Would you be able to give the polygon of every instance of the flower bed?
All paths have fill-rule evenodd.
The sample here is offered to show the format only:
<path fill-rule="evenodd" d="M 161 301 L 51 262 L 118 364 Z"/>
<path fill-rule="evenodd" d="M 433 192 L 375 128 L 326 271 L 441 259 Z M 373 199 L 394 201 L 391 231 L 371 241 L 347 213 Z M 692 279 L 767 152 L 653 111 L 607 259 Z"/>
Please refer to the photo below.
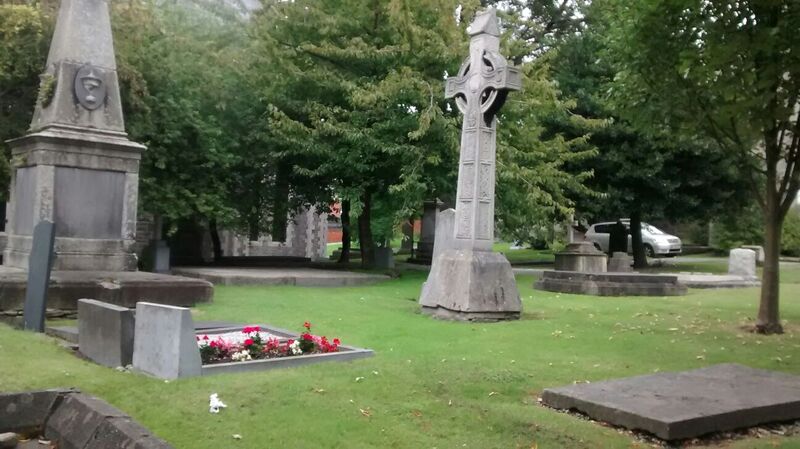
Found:
<path fill-rule="evenodd" d="M 311 335 L 311 324 L 307 321 L 304 325 L 305 331 L 296 338 L 287 338 L 263 331 L 260 326 L 246 326 L 239 332 L 220 334 L 214 334 L 196 335 L 197 342 L 203 365 L 238 362 L 317 354 L 324 354 L 338 352 L 341 344 L 339 339 L 328 340 L 326 336 Z"/>

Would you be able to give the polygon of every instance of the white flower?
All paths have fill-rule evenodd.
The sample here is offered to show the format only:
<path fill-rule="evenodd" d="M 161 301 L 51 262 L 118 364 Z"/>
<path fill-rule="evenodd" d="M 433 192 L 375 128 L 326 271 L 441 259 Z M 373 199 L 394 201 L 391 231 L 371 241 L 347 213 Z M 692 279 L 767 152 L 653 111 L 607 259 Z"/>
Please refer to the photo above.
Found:
<path fill-rule="evenodd" d="M 228 407 L 218 398 L 217 392 L 210 395 L 209 402 L 209 413 L 219 413 L 220 409 Z"/>
<path fill-rule="evenodd" d="M 301 350 L 299 341 L 295 340 L 290 346 L 290 349 L 293 355 L 297 355 L 302 354 L 302 350 Z"/>
<path fill-rule="evenodd" d="M 231 357 L 234 361 L 242 361 L 251 360 L 252 358 L 248 350 L 244 350 L 239 352 L 235 352 Z"/>

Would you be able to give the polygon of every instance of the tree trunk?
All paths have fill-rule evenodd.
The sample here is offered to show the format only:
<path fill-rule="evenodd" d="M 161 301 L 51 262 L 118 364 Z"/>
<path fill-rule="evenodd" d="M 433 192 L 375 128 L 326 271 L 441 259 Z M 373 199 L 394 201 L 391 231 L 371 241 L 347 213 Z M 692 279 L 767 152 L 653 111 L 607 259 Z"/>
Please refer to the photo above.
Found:
<path fill-rule="evenodd" d="M 359 232 L 360 248 L 362 259 L 362 268 L 370 268 L 374 267 L 375 258 L 374 253 L 374 243 L 371 228 L 371 194 L 367 192 L 362 197 L 362 211 L 358 218 L 358 226 Z"/>
<path fill-rule="evenodd" d="M 779 257 L 783 217 L 779 210 L 776 196 L 769 192 L 765 209 L 765 258 L 763 267 L 762 284 L 758 315 L 755 330 L 760 333 L 767 334 L 775 334 L 784 332 L 779 317 Z"/>
<path fill-rule="evenodd" d="M 342 244 L 340 256 L 337 262 L 340 263 L 349 263 L 350 259 L 351 241 L 351 234 L 350 205 L 350 201 L 345 199 L 342 203 L 342 208 L 340 218 L 342 226 Z"/>
<path fill-rule="evenodd" d="M 642 239 L 641 224 L 641 211 L 636 210 L 631 214 L 630 223 L 630 228 L 632 243 L 632 249 L 634 261 L 634 268 L 644 268 L 648 266 L 648 263 Z"/>
<path fill-rule="evenodd" d="M 211 219 L 209 222 L 209 229 L 212 242 L 213 250 L 214 261 L 220 261 L 222 257 L 222 253 L 221 242 L 217 225 L 216 219 Z"/>

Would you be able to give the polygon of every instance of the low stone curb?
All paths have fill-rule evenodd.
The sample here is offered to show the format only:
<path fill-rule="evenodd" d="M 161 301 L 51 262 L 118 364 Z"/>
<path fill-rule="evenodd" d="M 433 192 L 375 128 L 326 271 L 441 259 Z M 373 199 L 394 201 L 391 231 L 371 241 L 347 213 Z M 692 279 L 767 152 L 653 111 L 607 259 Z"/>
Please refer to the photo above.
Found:
<path fill-rule="evenodd" d="M 54 441 L 59 449 L 172 449 L 172 446 L 154 436 L 145 428 L 134 421 L 131 417 L 100 399 L 72 390 L 58 389 L 32 392 L 0 394 L 0 432 L 13 432 L 28 435 L 43 435 L 47 439 Z"/>

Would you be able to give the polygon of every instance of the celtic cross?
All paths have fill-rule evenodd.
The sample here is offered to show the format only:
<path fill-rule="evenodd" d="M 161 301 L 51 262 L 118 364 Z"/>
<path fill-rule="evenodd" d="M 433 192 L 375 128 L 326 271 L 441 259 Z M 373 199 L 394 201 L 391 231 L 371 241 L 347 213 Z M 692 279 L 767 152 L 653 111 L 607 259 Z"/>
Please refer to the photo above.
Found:
<path fill-rule="evenodd" d="M 509 91 L 521 89 L 521 75 L 518 69 L 510 66 L 499 52 L 499 29 L 495 10 L 491 8 L 477 15 L 468 29 L 470 36 L 470 55 L 461 66 L 457 76 L 446 79 L 445 98 L 455 98 L 458 109 L 464 116 L 462 130 L 457 195 L 455 233 L 455 246 L 460 249 L 491 251 L 494 237 L 494 208 L 496 137 L 496 114 L 503 104 Z"/>

